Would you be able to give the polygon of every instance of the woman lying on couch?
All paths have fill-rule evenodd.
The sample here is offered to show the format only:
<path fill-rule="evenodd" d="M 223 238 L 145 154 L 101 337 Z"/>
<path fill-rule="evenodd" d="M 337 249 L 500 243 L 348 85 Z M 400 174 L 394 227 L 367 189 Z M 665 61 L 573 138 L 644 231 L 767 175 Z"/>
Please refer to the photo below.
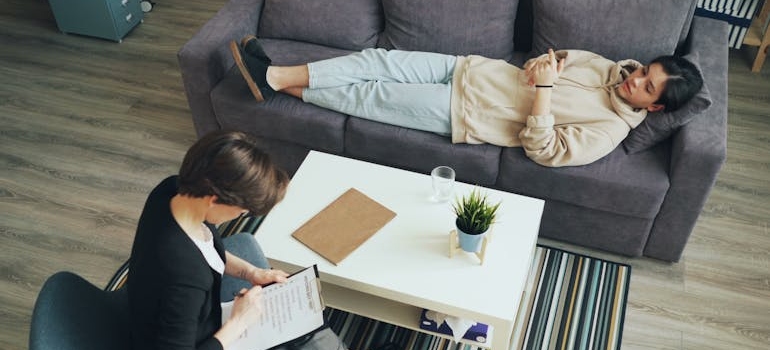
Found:
<path fill-rule="evenodd" d="M 384 123 L 451 136 L 453 143 L 488 143 L 506 147 L 521 146 L 532 160 L 542 165 L 554 167 L 589 164 L 610 153 L 651 111 L 675 111 L 701 90 L 702 78 L 694 64 L 680 57 L 663 55 L 645 66 L 634 60 L 611 61 L 593 53 L 578 50 L 552 51 L 526 62 L 523 70 L 506 62 L 474 55 L 456 56 L 423 52 L 370 49 L 344 56 L 296 66 L 274 66 L 254 36 L 248 36 L 239 44 L 234 41 L 229 44 L 235 61 L 256 99 L 262 101 L 279 91 L 319 106 L 354 116 Z"/>

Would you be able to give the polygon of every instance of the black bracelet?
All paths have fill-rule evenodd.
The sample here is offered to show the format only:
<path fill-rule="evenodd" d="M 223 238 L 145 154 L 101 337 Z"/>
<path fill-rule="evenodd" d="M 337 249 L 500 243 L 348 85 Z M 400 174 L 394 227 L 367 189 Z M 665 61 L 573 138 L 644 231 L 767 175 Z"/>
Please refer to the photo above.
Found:
<path fill-rule="evenodd" d="M 553 85 L 535 85 L 536 88 L 553 88 Z"/>

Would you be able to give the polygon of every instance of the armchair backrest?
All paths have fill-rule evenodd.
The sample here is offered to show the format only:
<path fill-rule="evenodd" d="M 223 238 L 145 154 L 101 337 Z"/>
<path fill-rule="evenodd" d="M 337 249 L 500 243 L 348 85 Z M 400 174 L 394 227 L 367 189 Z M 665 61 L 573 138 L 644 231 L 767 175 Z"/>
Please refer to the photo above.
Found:
<path fill-rule="evenodd" d="M 73 350 L 102 349 L 129 350 L 130 341 L 128 315 L 128 301 L 126 288 L 113 292 L 105 291 L 93 285 L 81 277 L 71 272 L 58 272 L 47 279 L 37 298 L 32 316 L 29 343 L 29 350 Z"/>

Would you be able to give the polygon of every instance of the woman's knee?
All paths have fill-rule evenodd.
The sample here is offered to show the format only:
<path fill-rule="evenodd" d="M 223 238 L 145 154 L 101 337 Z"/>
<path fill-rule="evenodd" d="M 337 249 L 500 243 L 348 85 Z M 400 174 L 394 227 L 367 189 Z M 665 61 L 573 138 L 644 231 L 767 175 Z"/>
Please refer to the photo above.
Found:
<path fill-rule="evenodd" d="M 226 250 L 232 254 L 239 257 L 260 268 L 269 268 L 268 262 L 262 250 L 255 237 L 251 233 L 243 232 L 224 238 L 223 240 L 223 244 Z"/>

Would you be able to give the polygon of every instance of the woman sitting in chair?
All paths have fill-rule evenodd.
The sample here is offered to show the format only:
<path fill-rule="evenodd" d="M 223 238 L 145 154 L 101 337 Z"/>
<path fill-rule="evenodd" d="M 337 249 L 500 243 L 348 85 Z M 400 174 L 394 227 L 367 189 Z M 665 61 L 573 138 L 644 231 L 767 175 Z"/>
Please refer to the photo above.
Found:
<path fill-rule="evenodd" d="M 258 321 L 263 310 L 260 285 L 276 282 L 285 282 L 288 274 L 283 271 L 270 269 L 255 240 L 250 236 L 256 256 L 247 259 L 260 262 L 258 267 L 225 250 L 215 226 L 248 213 L 264 215 L 283 198 L 289 177 L 271 162 L 268 156 L 257 148 L 253 139 L 245 134 L 236 132 L 217 132 L 203 137 L 190 148 L 184 159 L 178 176 L 172 176 L 162 181 L 150 194 L 140 218 L 131 254 L 128 285 L 132 348 L 145 350 L 154 349 L 224 349 L 238 339 L 248 326 Z M 236 295 L 231 316 L 222 323 L 220 301 L 220 290 L 228 290 L 228 276 L 247 281 L 254 287 L 233 290 Z M 314 334 L 312 341 L 320 348 L 338 349 L 342 344 L 331 331 L 327 329 Z"/>

